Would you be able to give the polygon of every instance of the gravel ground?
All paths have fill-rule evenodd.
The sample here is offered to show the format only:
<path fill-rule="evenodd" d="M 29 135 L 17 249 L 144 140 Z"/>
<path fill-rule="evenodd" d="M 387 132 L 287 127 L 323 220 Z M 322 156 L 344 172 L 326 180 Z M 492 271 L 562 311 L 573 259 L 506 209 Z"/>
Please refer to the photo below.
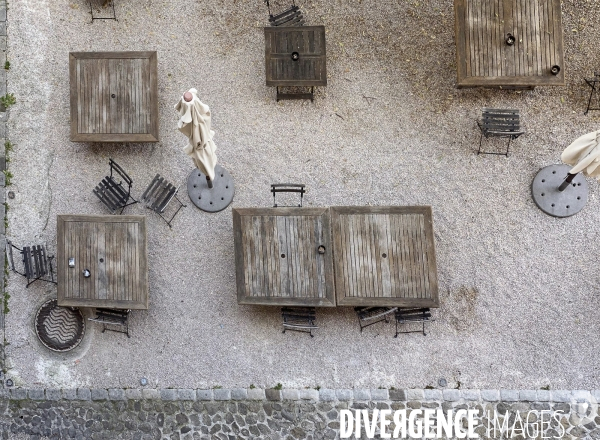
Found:
<path fill-rule="evenodd" d="M 135 387 L 143 375 L 155 387 L 272 386 L 280 382 L 285 387 L 387 387 L 424 388 L 444 376 L 453 388 L 597 388 L 600 318 L 597 261 L 593 248 L 600 232 L 599 185 L 590 180 L 590 201 L 580 214 L 563 220 L 547 216 L 532 203 L 530 184 L 540 167 L 559 162 L 560 152 L 578 136 L 599 128 L 600 111 L 583 116 L 588 90 L 582 78 L 600 69 L 597 46 L 600 36 L 600 3 L 593 1 L 563 1 L 563 16 L 567 86 L 530 91 L 456 90 L 453 1 L 313 1 L 300 4 L 310 24 L 326 26 L 329 84 L 318 90 L 315 102 L 275 102 L 275 90 L 264 85 L 263 27 L 267 17 L 262 1 L 218 0 L 116 1 L 118 20 L 91 23 L 85 0 L 21 0 L 9 3 L 9 89 L 18 101 L 10 112 L 9 137 L 14 145 L 10 166 L 16 198 L 10 201 L 8 237 L 19 243 L 41 240 L 56 248 L 56 214 L 106 214 L 90 190 L 108 170 L 108 157 L 112 157 L 130 173 L 138 196 L 156 171 L 181 184 L 193 166 L 182 150 L 186 140 L 176 129 L 177 114 L 172 108 L 184 91 L 195 86 L 201 99 L 211 107 L 220 163 L 231 172 L 236 184 L 235 207 L 270 206 L 269 183 L 287 181 L 308 183 L 307 205 L 431 205 L 433 209 L 441 303 L 428 336 L 408 335 L 394 339 L 392 326 L 377 325 L 360 334 L 352 309 L 319 310 L 316 338 L 296 333 L 282 334 L 278 309 L 237 306 L 231 208 L 216 214 L 203 213 L 191 205 L 180 212 L 171 231 L 156 214 L 148 214 L 150 310 L 132 313 L 131 339 L 115 333 L 102 333 L 91 322 L 83 346 L 67 356 L 50 355 L 37 341 L 31 324 L 35 310 L 56 288 L 38 283 L 25 290 L 22 278 L 9 276 L 10 310 L 6 320 L 8 373 L 18 385 L 45 386 Z M 69 142 L 69 100 L 68 51 L 157 50 L 161 132 L 159 144 L 86 144 Z M 527 134 L 516 140 L 511 157 L 474 155 L 480 137 L 475 121 L 483 106 L 519 108 Z M 127 207 L 127 214 L 144 214 L 143 206 Z"/>

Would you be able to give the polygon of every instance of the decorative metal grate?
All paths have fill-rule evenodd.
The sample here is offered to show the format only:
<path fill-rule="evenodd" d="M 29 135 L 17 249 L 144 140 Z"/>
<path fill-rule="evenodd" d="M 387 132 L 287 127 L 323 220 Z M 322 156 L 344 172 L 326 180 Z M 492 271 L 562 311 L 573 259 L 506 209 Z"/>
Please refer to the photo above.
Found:
<path fill-rule="evenodd" d="M 35 319 L 36 333 L 42 344 L 52 351 L 63 352 L 71 350 L 78 346 L 82 339 L 85 333 L 85 321 L 81 313 L 78 309 L 59 307 L 56 299 L 52 299 L 43 304 L 38 311 Z"/>

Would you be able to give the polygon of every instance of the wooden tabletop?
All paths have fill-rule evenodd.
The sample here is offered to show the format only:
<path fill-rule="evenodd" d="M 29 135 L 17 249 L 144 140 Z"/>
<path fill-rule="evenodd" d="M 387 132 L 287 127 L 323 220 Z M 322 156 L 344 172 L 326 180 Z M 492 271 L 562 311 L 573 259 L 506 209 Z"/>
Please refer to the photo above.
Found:
<path fill-rule="evenodd" d="M 327 86 L 325 31 L 324 26 L 296 26 L 294 27 L 265 27 L 265 50 L 266 86 Z M 298 54 L 298 60 L 291 59 L 293 52 Z"/>
<path fill-rule="evenodd" d="M 146 225 L 144 216 L 105 215 L 101 216 L 73 215 L 58 215 L 57 220 L 58 305 L 77 307 L 97 307 L 121 309 L 148 309 L 148 282 Z M 87 279 L 82 273 L 87 269 L 91 274 Z M 69 259 L 73 259 L 74 267 L 69 266 Z"/>
<path fill-rule="evenodd" d="M 233 218 L 238 304 L 245 304 L 315 306 L 365 306 L 439 307 L 436 263 L 431 208 L 422 206 L 410 207 L 387 206 L 383 207 L 279 208 L 257 208 L 233 209 Z M 323 246 L 323 254 L 319 254 L 319 246 Z"/>
<path fill-rule="evenodd" d="M 328 208 L 233 208 L 233 219 L 238 303 L 286 306 L 313 306 L 330 307 L 335 306 L 330 239 Z M 318 250 L 321 245 L 325 246 L 323 255 Z"/>
<path fill-rule="evenodd" d="M 143 52 L 70 52 L 69 57 L 70 80 L 71 141 L 78 142 L 158 142 L 158 99 L 157 76 L 157 54 L 154 50 Z"/>
<path fill-rule="evenodd" d="M 426 206 L 389 206 L 387 207 L 331 207 L 332 234 L 334 241 L 334 263 L 337 305 L 342 306 L 387 306 L 410 307 L 439 307 L 437 276 L 431 208 Z"/>
<path fill-rule="evenodd" d="M 565 85 L 565 70 L 563 48 L 563 35 L 560 0 L 454 0 L 455 14 L 455 30 L 457 50 L 457 87 L 492 86 L 527 87 L 550 85 Z M 514 45 L 507 45 L 505 41 L 509 33 L 515 37 Z M 556 65 L 560 67 L 559 75 L 552 75 L 551 70 Z"/>

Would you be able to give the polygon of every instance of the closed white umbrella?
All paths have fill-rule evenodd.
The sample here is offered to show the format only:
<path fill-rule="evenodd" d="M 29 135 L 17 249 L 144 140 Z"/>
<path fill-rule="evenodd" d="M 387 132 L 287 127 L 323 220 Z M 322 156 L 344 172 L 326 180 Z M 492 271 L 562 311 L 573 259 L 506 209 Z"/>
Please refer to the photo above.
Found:
<path fill-rule="evenodd" d="M 564 150 L 561 156 L 561 160 L 565 163 L 574 166 L 568 173 L 572 175 L 582 172 L 588 176 L 600 179 L 600 130 L 589 133 L 582 136 L 577 139 Z"/>
<path fill-rule="evenodd" d="M 211 186 L 215 176 L 215 167 L 217 163 L 216 146 L 213 141 L 214 131 L 211 130 L 211 113 L 208 105 L 201 102 L 198 97 L 196 89 L 192 88 L 186 92 L 175 106 L 175 108 L 179 113 L 178 129 L 188 137 L 189 142 L 184 148 L 184 152 L 191 157 L 196 167 L 210 180 L 209 186 Z"/>

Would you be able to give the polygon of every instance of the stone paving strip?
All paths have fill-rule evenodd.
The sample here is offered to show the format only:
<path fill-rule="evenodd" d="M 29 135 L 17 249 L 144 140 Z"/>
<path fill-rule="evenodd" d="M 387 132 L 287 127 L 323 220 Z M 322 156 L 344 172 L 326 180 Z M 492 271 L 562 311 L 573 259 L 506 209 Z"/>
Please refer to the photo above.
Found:
<path fill-rule="evenodd" d="M 34 439 L 171 439 L 340 439 L 340 414 L 342 410 L 391 410 L 406 410 L 407 417 L 414 411 L 428 409 L 448 411 L 476 409 L 479 415 L 474 431 L 482 438 L 501 438 L 500 434 L 489 429 L 496 423 L 499 429 L 503 418 L 508 417 L 508 428 L 519 417 L 533 425 L 538 421 L 542 411 L 559 415 L 546 420 L 545 436 L 559 438 L 600 438 L 600 417 L 597 403 L 600 398 L 600 390 L 542 390 L 372 389 L 244 389 L 87 389 L 34 389 L 15 388 L 0 390 L 0 438 L 9 439 L 19 435 L 27 435 Z M 530 435 L 514 436 L 520 438 L 538 437 Z M 368 438 L 363 430 L 361 438 Z"/>

